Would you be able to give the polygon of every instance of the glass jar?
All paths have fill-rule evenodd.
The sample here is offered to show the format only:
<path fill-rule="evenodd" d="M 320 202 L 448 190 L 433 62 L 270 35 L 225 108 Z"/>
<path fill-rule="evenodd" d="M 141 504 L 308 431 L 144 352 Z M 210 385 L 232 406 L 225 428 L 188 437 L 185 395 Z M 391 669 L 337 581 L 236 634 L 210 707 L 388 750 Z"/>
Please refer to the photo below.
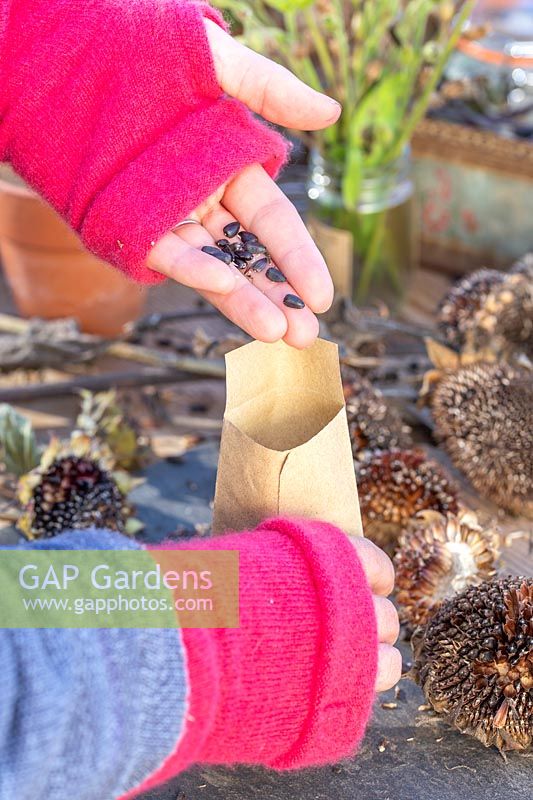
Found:
<path fill-rule="evenodd" d="M 346 208 L 342 195 L 343 165 L 327 161 L 316 150 L 311 153 L 307 186 L 307 194 L 309 199 L 308 226 L 330 269 L 337 293 L 351 298 L 358 305 L 381 301 L 391 308 L 397 308 L 404 296 L 418 259 L 413 177 L 410 152 L 407 148 L 400 158 L 387 165 L 366 170 L 360 182 L 359 199 L 355 209 Z"/>

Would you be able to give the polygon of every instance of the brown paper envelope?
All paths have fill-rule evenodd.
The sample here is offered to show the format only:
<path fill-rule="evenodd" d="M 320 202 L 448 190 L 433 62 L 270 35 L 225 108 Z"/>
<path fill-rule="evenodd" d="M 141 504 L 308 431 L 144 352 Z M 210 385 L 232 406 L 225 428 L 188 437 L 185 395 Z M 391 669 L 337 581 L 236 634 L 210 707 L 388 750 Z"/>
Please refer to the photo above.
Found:
<path fill-rule="evenodd" d="M 353 461 L 340 374 L 337 345 L 319 339 L 312 347 L 302 351 L 289 347 L 282 342 L 271 344 L 252 342 L 226 355 L 227 394 L 217 478 L 213 526 L 215 532 L 252 528 L 269 516 L 290 515 L 323 519 L 338 526 L 351 535 L 363 535 Z"/>

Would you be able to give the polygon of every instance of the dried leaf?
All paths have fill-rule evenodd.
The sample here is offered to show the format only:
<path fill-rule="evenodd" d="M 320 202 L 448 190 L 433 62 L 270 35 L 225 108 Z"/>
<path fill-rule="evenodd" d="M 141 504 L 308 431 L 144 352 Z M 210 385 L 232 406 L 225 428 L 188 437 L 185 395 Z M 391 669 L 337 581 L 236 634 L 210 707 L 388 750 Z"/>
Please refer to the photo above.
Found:
<path fill-rule="evenodd" d="M 441 370 L 451 369 L 456 371 L 461 365 L 461 360 L 459 355 L 453 350 L 443 345 L 428 337 L 425 340 L 427 352 L 430 359 L 436 369 Z"/>

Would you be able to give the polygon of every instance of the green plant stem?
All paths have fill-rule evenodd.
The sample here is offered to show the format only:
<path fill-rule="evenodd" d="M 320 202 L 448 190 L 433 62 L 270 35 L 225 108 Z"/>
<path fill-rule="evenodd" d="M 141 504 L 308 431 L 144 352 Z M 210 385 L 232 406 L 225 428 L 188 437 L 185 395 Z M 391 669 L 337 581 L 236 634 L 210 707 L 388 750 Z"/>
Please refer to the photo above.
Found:
<path fill-rule="evenodd" d="M 431 77 L 414 107 L 395 146 L 387 160 L 392 161 L 400 156 L 426 112 L 429 100 L 441 77 L 446 64 L 462 33 L 465 24 L 473 10 L 476 0 L 467 0 L 459 15 L 454 29 L 437 63 L 433 68 Z"/>
<path fill-rule="evenodd" d="M 263 24 L 267 26 L 272 26 L 272 20 L 268 10 L 263 3 L 259 0 L 254 0 L 250 5 L 253 12 L 259 21 Z"/>
<path fill-rule="evenodd" d="M 352 86 L 349 52 L 349 44 L 347 38 L 345 25 L 343 0 L 333 0 L 337 10 L 336 30 L 337 34 L 337 43 L 339 47 L 339 59 L 342 76 L 346 91 L 346 97 L 345 104 L 348 109 L 352 109 L 354 100 Z"/>
<path fill-rule="evenodd" d="M 314 12 L 313 8 L 306 8 L 304 13 L 314 45 L 316 49 L 317 55 L 326 80 L 327 89 L 335 86 L 336 78 L 335 69 L 326 43 L 323 37 Z"/>
<path fill-rule="evenodd" d="M 385 231 L 385 226 L 387 215 L 387 209 L 378 212 L 377 218 L 374 221 L 373 230 L 366 252 L 361 254 L 364 259 L 360 279 L 357 286 L 356 297 L 358 301 L 366 298 L 368 294 L 376 269 L 379 250 Z"/>

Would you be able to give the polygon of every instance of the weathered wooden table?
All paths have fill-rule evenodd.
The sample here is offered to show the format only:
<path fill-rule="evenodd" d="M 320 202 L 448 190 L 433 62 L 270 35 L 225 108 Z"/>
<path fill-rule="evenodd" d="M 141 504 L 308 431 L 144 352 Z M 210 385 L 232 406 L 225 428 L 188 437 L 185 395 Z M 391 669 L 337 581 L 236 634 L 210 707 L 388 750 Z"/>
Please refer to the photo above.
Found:
<path fill-rule="evenodd" d="M 257 798 L 272 800 L 460 800 L 533 800 L 533 756 L 510 754 L 506 763 L 495 749 L 486 749 L 480 743 L 453 731 L 424 707 L 424 699 L 418 687 L 408 680 L 402 680 L 397 693 L 393 690 L 379 697 L 372 723 L 358 757 L 337 766 L 282 774 L 256 768 L 215 769 L 193 768 L 161 789 L 145 795 L 143 800 L 251 800 Z M 210 501 L 213 497 L 217 456 L 215 444 L 205 444 L 189 452 L 180 464 L 157 463 L 147 470 L 148 483 L 136 490 L 135 498 L 140 516 L 147 524 L 147 537 L 157 542 L 180 525 L 208 523 L 211 517 Z M 405 662 L 409 662 L 409 646 L 402 645 Z M 381 703 L 396 702 L 397 708 L 385 709 Z"/>

